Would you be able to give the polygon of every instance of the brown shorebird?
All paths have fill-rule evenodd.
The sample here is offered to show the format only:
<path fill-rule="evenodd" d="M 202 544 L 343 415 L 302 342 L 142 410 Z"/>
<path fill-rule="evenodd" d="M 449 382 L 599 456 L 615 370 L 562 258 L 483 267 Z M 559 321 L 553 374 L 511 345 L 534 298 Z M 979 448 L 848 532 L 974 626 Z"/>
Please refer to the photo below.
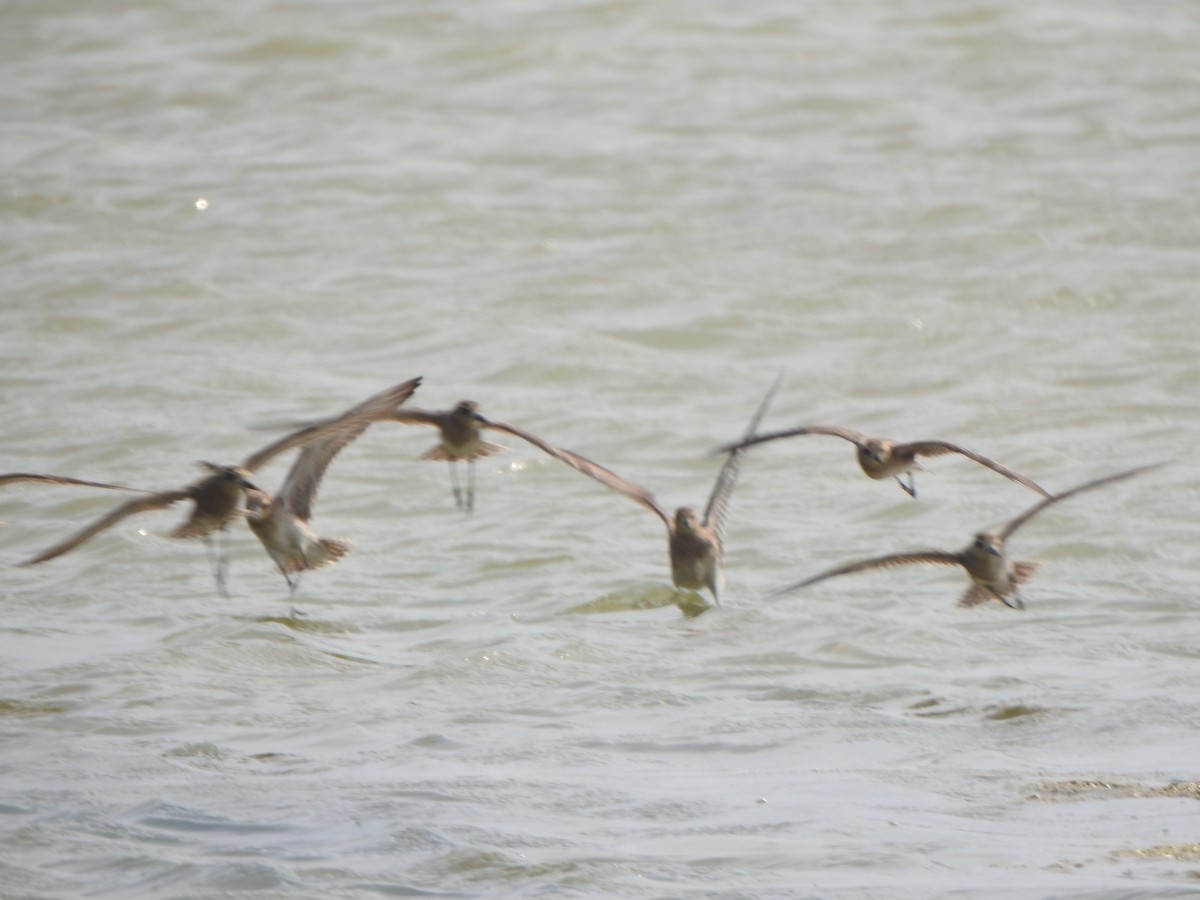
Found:
<path fill-rule="evenodd" d="M 227 522 L 238 514 L 241 490 L 255 487 L 248 479 L 255 462 L 266 462 L 252 458 L 241 466 L 227 466 L 206 462 L 199 463 L 212 474 L 182 489 L 151 493 L 128 501 L 65 540 L 19 565 L 29 566 L 53 559 L 74 549 L 97 534 L 127 517 L 142 512 L 164 508 L 182 500 L 193 500 L 194 507 L 188 519 L 169 535 L 175 538 L 202 537 L 219 592 L 226 596 L 225 575 L 227 564 L 220 550 L 213 546 L 211 535 L 214 531 L 224 532 Z"/>
<path fill-rule="evenodd" d="M 112 490 L 137 491 L 135 489 L 122 485 L 79 479 L 71 477 L 32 473 L 7 473 L 0 476 L 0 486 L 25 482 L 31 482 L 61 485 L 68 485 L 85 486 Z"/>
<path fill-rule="evenodd" d="M 386 417 L 409 398 L 420 384 L 421 379 L 417 378 L 375 395 L 339 416 L 322 423 L 329 429 L 327 435 L 307 443 L 300 451 L 278 492 L 273 497 L 257 489 L 246 489 L 247 522 L 287 582 L 291 593 L 295 594 L 301 573 L 335 563 L 350 550 L 350 544 L 344 540 L 319 538 L 308 526 L 320 483 L 326 470 L 338 453 L 355 440 L 374 422 Z M 344 427 L 336 428 L 338 422 L 344 423 Z"/>
<path fill-rule="evenodd" d="M 450 411 L 431 411 L 420 409 L 400 409 L 387 418 L 406 424 L 435 426 L 440 432 L 440 443 L 423 454 L 421 459 L 449 461 L 452 489 L 457 507 L 466 511 L 472 511 L 474 506 L 475 484 L 474 461 L 506 449 L 501 445 L 484 440 L 481 434 L 482 430 L 494 430 L 516 437 L 571 465 L 577 460 L 586 467 L 602 468 L 578 455 L 559 449 L 519 427 L 485 417 L 479 411 L 479 404 L 474 401 L 462 400 Z M 461 490 L 456 466 L 459 460 L 468 463 L 466 491 Z"/>
<path fill-rule="evenodd" d="M 219 592 L 226 596 L 226 571 L 228 567 L 228 549 L 215 547 L 212 538 L 213 533 L 227 534 L 226 525 L 241 514 L 240 498 L 243 490 L 260 490 L 248 479 L 253 472 L 281 453 L 305 445 L 346 427 L 347 423 L 339 418 L 312 423 L 278 439 L 247 457 L 240 465 L 230 466 L 201 462 L 210 475 L 182 489 L 150 493 L 127 502 L 61 542 L 20 565 L 29 566 L 51 560 L 76 548 L 102 531 L 135 514 L 165 508 L 184 500 L 191 500 L 194 505 L 189 518 L 168 535 L 174 538 L 202 538 Z"/>
<path fill-rule="evenodd" d="M 484 440 L 480 431 L 485 428 L 503 431 L 525 439 L 525 434 L 514 427 L 488 420 L 478 412 L 479 404 L 473 401 L 463 400 L 453 409 L 446 411 L 431 411 L 420 409 L 399 409 L 390 418 L 401 423 L 434 426 L 440 431 L 440 443 L 423 454 L 421 459 L 449 461 L 452 489 L 457 507 L 466 511 L 473 511 L 475 487 L 474 461 L 506 449 L 501 445 Z M 464 492 L 460 487 L 456 463 L 461 460 L 467 462 L 467 487 Z"/>
<path fill-rule="evenodd" d="M 664 523 L 668 533 L 668 548 L 674 586 L 695 592 L 708 588 L 718 606 L 721 568 L 726 520 L 732 492 L 737 480 L 743 453 L 740 449 L 732 449 L 718 475 L 702 517 L 691 507 L 680 507 L 671 517 L 658 503 L 649 491 L 628 481 L 610 470 L 575 453 L 551 446 L 528 434 L 513 430 L 519 436 L 607 487 L 631 499 L 652 512 Z M 782 379 L 777 379 L 764 398 L 745 432 L 746 437 L 754 433 Z"/>
<path fill-rule="evenodd" d="M 1030 479 L 987 457 L 954 443 L 940 440 L 927 440 L 903 443 L 883 438 L 874 438 L 845 427 L 829 425 L 808 425 L 754 436 L 740 442 L 718 448 L 717 452 L 727 452 L 733 449 L 744 449 L 757 444 L 794 436 L 813 434 L 839 437 L 855 445 L 859 464 L 863 472 L 871 478 L 877 480 L 894 477 L 899 485 L 912 497 L 917 497 L 912 472 L 924 470 L 917 461 L 918 456 L 938 456 L 953 453 L 964 456 L 1046 497 L 1052 495 Z M 905 474 L 909 475 L 907 485 L 900 476 Z"/>
<path fill-rule="evenodd" d="M 875 569 L 922 563 L 946 566 L 962 566 L 973 583 L 960 598 L 959 605 L 967 608 L 995 598 L 1013 609 L 1025 609 L 1018 587 L 1032 577 L 1040 564 L 1033 562 L 1009 562 L 1005 552 L 1005 542 L 1018 529 L 1043 510 L 1054 504 L 1077 494 L 1119 481 L 1158 467 L 1165 463 L 1155 463 L 1134 468 L 1090 481 L 1044 499 L 1010 521 L 997 531 L 977 533 L 972 544 L 958 552 L 931 550 L 884 555 L 841 566 L 773 591 L 767 597 L 774 597 L 835 576 Z"/>

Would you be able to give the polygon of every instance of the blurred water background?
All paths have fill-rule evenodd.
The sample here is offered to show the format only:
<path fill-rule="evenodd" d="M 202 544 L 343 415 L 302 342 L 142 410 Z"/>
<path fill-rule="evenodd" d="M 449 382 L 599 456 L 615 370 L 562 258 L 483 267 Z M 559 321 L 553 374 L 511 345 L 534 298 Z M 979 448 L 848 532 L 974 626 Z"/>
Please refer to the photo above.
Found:
<path fill-rule="evenodd" d="M 1141 462 L 1175 458 L 1173 467 L 1055 506 L 1012 539 L 1013 557 L 1043 559 L 1025 610 L 956 608 L 963 573 L 922 567 L 848 577 L 767 601 L 770 589 L 857 556 L 927 547 L 954 549 L 1037 501 L 1035 495 L 959 457 L 930 460 L 917 501 L 858 472 L 849 444 L 814 436 L 758 448 L 747 457 L 730 518 L 724 605 L 703 613 L 671 590 L 662 525 L 640 508 L 518 442 L 479 466 L 476 513 L 454 509 L 446 465 L 417 460 L 435 433 L 393 424 L 372 429 L 329 470 L 313 527 L 356 544 L 339 566 L 307 575 L 294 601 L 251 534 L 237 528 L 230 598 L 216 596 L 200 545 L 163 538 L 182 512 L 141 515 L 42 567 L 15 566 L 121 501 L 115 495 L 69 487 L 9 486 L 0 497 L 0 895 L 6 898 L 709 897 L 1175 897 L 1200 895 L 1200 674 L 1197 474 L 1189 455 L 1200 441 L 1200 11 L 1193 2 L 711 2 L 707 0 L 422 2 L 19 0 L 0 5 L 0 369 L 5 425 L 0 471 L 47 471 L 163 489 L 197 479 L 196 459 L 236 462 L 271 437 L 258 426 L 334 413 L 393 382 L 424 375 L 414 405 L 445 409 L 462 398 L 649 486 L 666 506 L 703 504 L 719 464 L 708 449 L 737 435 L 774 376 L 785 373 L 767 427 L 828 421 L 891 437 L 954 439 L 1058 489 Z M 287 470 L 284 459 L 260 474 L 274 488 Z"/>

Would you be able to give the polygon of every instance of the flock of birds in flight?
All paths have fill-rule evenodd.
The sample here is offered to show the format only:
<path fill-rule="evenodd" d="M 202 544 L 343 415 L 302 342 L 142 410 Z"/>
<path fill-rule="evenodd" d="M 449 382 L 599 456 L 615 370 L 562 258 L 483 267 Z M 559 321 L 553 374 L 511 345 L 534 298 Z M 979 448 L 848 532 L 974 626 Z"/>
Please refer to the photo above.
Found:
<path fill-rule="evenodd" d="M 374 423 L 388 421 L 435 427 L 441 440 L 421 458 L 449 462 L 455 505 L 468 512 L 474 508 L 474 461 L 505 448 L 483 439 L 484 429 L 517 437 L 651 511 L 665 524 L 673 584 L 686 592 L 708 590 L 719 605 L 719 580 L 729 502 L 745 452 L 754 445 L 801 435 L 829 435 L 854 444 L 860 469 L 873 480 L 893 479 L 915 500 L 914 472 L 922 470 L 917 458 L 957 453 L 1041 495 L 1040 500 L 997 530 L 980 532 L 962 551 L 925 550 L 879 556 L 840 566 L 770 592 L 770 598 L 840 575 L 918 563 L 962 567 L 972 582 L 958 602 L 967 607 L 995 599 L 1014 609 L 1025 608 L 1019 587 L 1035 573 L 1037 563 L 1008 560 L 1005 543 L 1018 529 L 1054 503 L 1158 467 L 1161 463 L 1138 466 L 1053 494 L 1018 472 L 958 444 L 935 439 L 906 443 L 871 437 L 841 426 L 810 425 L 761 434 L 757 430 L 781 381 L 774 382 L 739 439 L 716 449 L 726 456 L 702 514 L 683 506 L 670 515 L 648 491 L 584 456 L 555 446 L 520 428 L 484 417 L 473 401 L 463 401 L 449 411 L 430 411 L 404 406 L 422 382 L 416 377 L 374 395 L 341 414 L 302 425 L 233 465 L 202 462 L 209 475 L 181 489 L 151 492 L 108 483 L 47 474 L 19 473 L 0 475 L 0 485 L 23 482 L 75 485 L 136 492 L 137 496 L 20 565 L 41 564 L 73 550 L 128 517 L 190 500 L 193 505 L 189 517 L 169 534 L 173 538 L 202 538 L 219 592 L 227 595 L 228 525 L 243 517 L 295 594 L 302 572 L 333 564 L 351 549 L 346 541 L 317 537 L 309 525 L 321 480 L 335 457 Z M 253 473 L 277 456 L 295 448 L 299 451 L 279 490 L 271 495 L 252 482 Z M 467 463 L 466 486 L 460 484 L 458 462 Z"/>

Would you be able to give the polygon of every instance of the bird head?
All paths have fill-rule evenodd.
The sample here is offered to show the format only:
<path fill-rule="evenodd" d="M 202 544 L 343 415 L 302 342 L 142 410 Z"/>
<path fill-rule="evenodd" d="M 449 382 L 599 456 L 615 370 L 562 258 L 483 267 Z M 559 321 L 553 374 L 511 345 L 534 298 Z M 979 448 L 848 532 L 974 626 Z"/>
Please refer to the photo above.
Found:
<path fill-rule="evenodd" d="M 259 489 L 254 488 L 245 490 L 245 497 L 246 511 L 249 518 L 256 520 L 266 518 L 270 512 L 272 503 L 270 496 Z"/>
<path fill-rule="evenodd" d="M 858 446 L 860 455 L 869 459 L 878 465 L 882 466 L 886 457 L 891 450 L 892 442 L 886 439 L 872 438 Z"/>
<path fill-rule="evenodd" d="M 981 532 L 975 536 L 972 548 L 976 551 L 993 555 L 999 557 L 1003 557 L 1003 539 L 996 535 L 989 532 Z"/>
<path fill-rule="evenodd" d="M 464 400 L 458 403 L 453 412 L 456 417 L 479 421 L 485 421 L 484 417 L 478 412 L 479 405 L 476 401 Z"/>
<path fill-rule="evenodd" d="M 689 507 L 681 507 L 676 510 L 675 515 L 675 525 L 677 529 L 688 530 L 694 530 L 700 526 L 699 518 L 695 510 Z"/>
<path fill-rule="evenodd" d="M 223 482 L 232 483 L 246 490 L 261 490 L 249 480 L 250 470 L 240 466 L 225 466 L 201 460 L 200 465 L 208 469 Z"/>

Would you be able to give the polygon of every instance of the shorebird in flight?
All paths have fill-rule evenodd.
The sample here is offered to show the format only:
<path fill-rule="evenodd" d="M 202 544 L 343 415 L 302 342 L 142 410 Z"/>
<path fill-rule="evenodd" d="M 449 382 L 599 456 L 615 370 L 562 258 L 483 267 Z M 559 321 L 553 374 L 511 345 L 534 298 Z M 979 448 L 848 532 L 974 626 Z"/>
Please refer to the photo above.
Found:
<path fill-rule="evenodd" d="M 502 423 L 489 421 L 478 412 L 479 405 L 475 401 L 463 400 L 453 409 L 445 411 L 432 411 L 420 409 L 399 409 L 389 418 L 400 423 L 433 426 L 440 431 L 440 442 L 422 455 L 423 459 L 449 462 L 452 489 L 457 507 L 466 511 L 473 511 L 475 487 L 475 460 L 503 450 L 504 446 L 483 440 L 481 429 L 488 428 L 503 431 L 523 437 L 517 430 Z M 467 462 L 467 486 L 465 491 L 460 487 L 457 464 L 460 460 Z"/>
<path fill-rule="evenodd" d="M 345 540 L 319 538 L 308 526 L 319 486 L 326 470 L 338 453 L 359 437 L 374 422 L 386 417 L 409 398 L 420 384 L 421 378 L 416 378 L 375 395 L 339 416 L 313 425 L 327 427 L 329 432 L 303 446 L 278 492 L 273 497 L 258 489 L 246 489 L 247 523 L 277 566 L 294 595 L 302 572 L 333 564 L 350 550 L 350 544 Z"/>
<path fill-rule="evenodd" d="M 740 442 L 720 447 L 716 452 L 728 452 L 734 449 L 744 449 L 754 445 L 788 437 L 813 434 L 839 437 L 855 445 L 859 464 L 862 470 L 868 477 L 877 480 L 893 477 L 912 498 L 917 496 L 912 472 L 924 470 L 917 461 L 918 456 L 937 456 L 954 453 L 970 459 L 1046 497 L 1051 493 L 1023 475 L 987 457 L 954 443 L 940 440 L 927 440 L 903 443 L 883 438 L 874 438 L 845 427 L 830 425 L 809 425 L 753 436 Z M 908 474 L 907 484 L 900 476 Z"/>
<path fill-rule="evenodd" d="M 479 412 L 479 404 L 474 401 L 462 400 L 452 410 L 432 411 L 414 408 L 397 410 L 386 418 L 402 423 L 436 427 L 440 433 L 440 443 L 421 455 L 421 459 L 449 461 L 452 489 L 457 507 L 469 512 L 474 508 L 475 484 L 474 461 L 507 448 L 483 439 L 482 430 L 498 431 L 520 439 L 582 471 L 606 471 L 603 467 L 569 451 L 562 450 L 521 428 L 507 423 L 488 418 Z M 467 462 L 467 483 L 465 491 L 460 486 L 457 469 L 458 461 Z"/>
<path fill-rule="evenodd" d="M 628 481 L 610 470 L 575 453 L 550 446 L 535 439 L 534 443 L 546 452 L 652 512 L 662 521 L 668 531 L 668 547 L 673 583 L 678 588 L 693 591 L 709 590 L 718 606 L 724 536 L 731 495 L 738 477 L 743 451 L 738 448 L 731 450 L 717 477 L 702 516 L 690 507 L 679 507 L 672 517 L 661 507 L 649 491 Z M 777 379 L 761 402 L 745 432 L 745 437 L 754 433 L 781 381 Z M 521 435 L 528 441 L 533 436 Z"/>
<path fill-rule="evenodd" d="M 237 515 L 241 490 L 255 487 L 248 479 L 253 468 L 250 464 L 229 466 L 200 462 L 212 474 L 182 489 L 147 493 L 123 504 L 78 532 L 20 565 L 30 566 L 51 560 L 76 548 L 97 534 L 129 516 L 139 513 L 168 507 L 181 500 L 191 500 L 195 504 L 188 519 L 169 534 L 175 538 L 202 538 L 219 592 L 226 596 L 225 573 L 228 564 L 220 549 L 214 547 L 211 534 L 216 531 L 223 532 L 228 521 Z"/>
<path fill-rule="evenodd" d="M 945 566 L 961 566 L 973 582 L 959 600 L 959 606 L 970 607 L 996 598 L 1013 609 L 1025 609 L 1018 587 L 1034 576 L 1039 564 L 1035 562 L 1009 561 L 1006 552 L 1006 541 L 1022 526 L 1049 506 L 1080 493 L 1132 477 L 1165 464 L 1156 462 L 1092 480 L 1044 499 L 1010 521 L 997 531 L 978 533 L 970 545 L 958 552 L 932 550 L 890 554 L 840 566 L 771 592 L 767 597 L 773 597 L 811 585 L 829 578 L 868 570 L 923 563 Z"/>
<path fill-rule="evenodd" d="M 174 538 L 199 538 L 203 540 L 219 593 L 227 596 L 226 579 L 229 557 L 228 548 L 214 546 L 213 533 L 227 534 L 226 525 L 242 513 L 239 501 L 244 490 L 261 490 L 248 479 L 253 472 L 281 453 L 305 445 L 346 427 L 348 423 L 339 418 L 317 421 L 276 440 L 247 457 L 240 465 L 230 466 L 204 462 L 199 463 L 212 474 L 182 489 L 148 493 L 129 501 L 57 544 L 20 565 L 28 566 L 45 562 L 71 551 L 106 529 L 135 514 L 165 508 L 184 500 L 192 501 L 193 507 L 188 518 L 168 535 Z"/>

